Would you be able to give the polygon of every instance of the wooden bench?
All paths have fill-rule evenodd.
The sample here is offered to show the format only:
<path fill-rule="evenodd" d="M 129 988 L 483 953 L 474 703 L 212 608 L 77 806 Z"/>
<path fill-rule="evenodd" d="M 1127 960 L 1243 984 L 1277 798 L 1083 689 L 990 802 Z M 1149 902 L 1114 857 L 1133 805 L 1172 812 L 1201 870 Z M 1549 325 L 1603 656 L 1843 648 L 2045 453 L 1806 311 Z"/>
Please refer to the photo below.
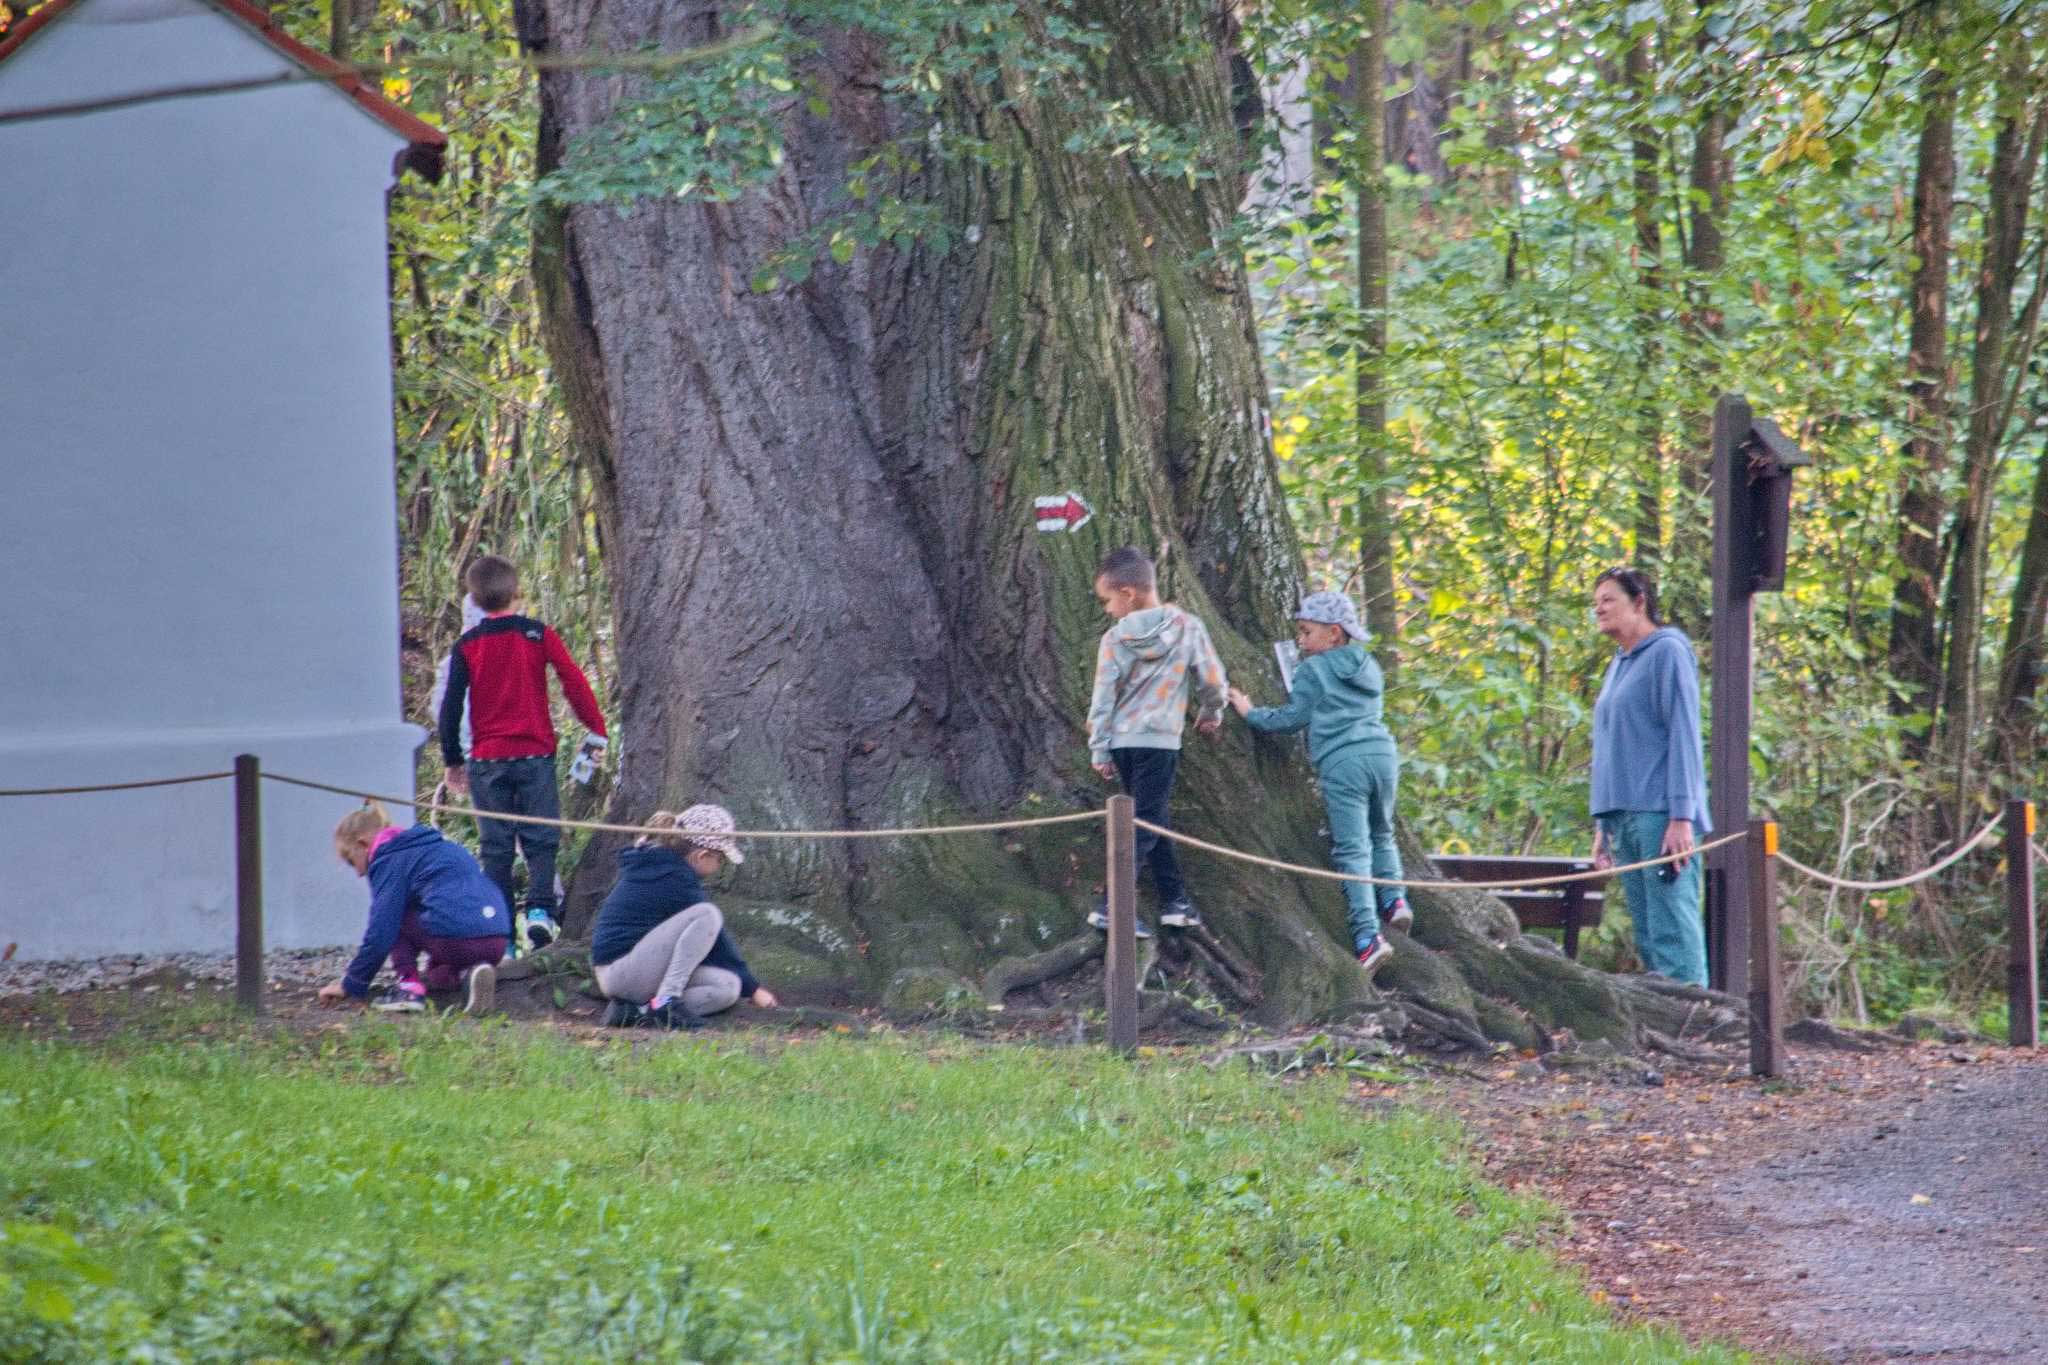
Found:
<path fill-rule="evenodd" d="M 1567 957 L 1577 958 L 1579 929 L 1597 926 L 1602 920 L 1606 874 L 1596 878 L 1546 887 L 1488 892 L 1504 902 L 1516 915 L 1522 928 L 1560 928 L 1563 932 L 1563 946 Z M 1446 880 L 1488 882 L 1547 877 L 1594 870 L 1590 858 L 1437 854 L 1430 860 Z"/>

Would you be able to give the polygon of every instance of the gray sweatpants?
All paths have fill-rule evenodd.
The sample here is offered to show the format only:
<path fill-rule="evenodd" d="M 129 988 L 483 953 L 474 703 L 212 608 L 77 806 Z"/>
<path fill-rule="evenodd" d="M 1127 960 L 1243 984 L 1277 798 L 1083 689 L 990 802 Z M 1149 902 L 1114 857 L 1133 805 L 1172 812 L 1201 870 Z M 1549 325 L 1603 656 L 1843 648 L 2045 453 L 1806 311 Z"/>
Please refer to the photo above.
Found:
<path fill-rule="evenodd" d="M 689 1013 L 700 1016 L 721 1012 L 738 1002 L 741 979 L 729 970 L 701 965 L 715 944 L 723 926 L 722 913 L 710 902 L 700 902 L 677 913 L 650 931 L 623 957 L 595 968 L 597 983 L 607 996 L 643 1004 L 657 998 L 678 998 Z"/>

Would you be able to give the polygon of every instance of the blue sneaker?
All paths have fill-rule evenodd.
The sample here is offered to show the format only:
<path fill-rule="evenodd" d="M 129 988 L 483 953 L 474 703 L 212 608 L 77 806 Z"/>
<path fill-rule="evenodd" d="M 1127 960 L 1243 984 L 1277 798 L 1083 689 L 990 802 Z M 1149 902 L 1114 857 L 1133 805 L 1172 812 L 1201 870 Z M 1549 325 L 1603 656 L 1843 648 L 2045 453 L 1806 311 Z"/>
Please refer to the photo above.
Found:
<path fill-rule="evenodd" d="M 1107 932 L 1109 923 L 1106 907 L 1100 905 L 1087 916 L 1090 926 L 1100 931 Z M 1134 938 L 1139 939 L 1148 939 L 1152 937 L 1152 931 L 1141 917 L 1135 917 L 1134 922 Z"/>
<path fill-rule="evenodd" d="M 423 1012 L 426 1008 L 426 992 L 424 986 L 416 982 L 401 982 L 380 990 L 371 999 L 370 1008 L 378 1012 L 397 1013 Z"/>

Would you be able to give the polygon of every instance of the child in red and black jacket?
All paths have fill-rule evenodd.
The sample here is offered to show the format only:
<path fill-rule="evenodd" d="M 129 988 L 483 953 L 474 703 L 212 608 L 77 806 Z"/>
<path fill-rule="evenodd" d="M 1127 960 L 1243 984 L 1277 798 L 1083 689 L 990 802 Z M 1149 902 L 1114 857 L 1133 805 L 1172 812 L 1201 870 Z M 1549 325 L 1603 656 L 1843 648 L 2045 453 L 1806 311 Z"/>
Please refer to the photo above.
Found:
<path fill-rule="evenodd" d="M 460 637 L 451 656 L 448 683 L 437 721 L 450 791 L 470 794 L 476 810 L 559 818 L 560 802 L 555 767 L 556 739 L 545 672 L 552 666 L 572 709 L 588 730 L 582 753 L 595 758 L 607 744 L 606 726 L 590 685 L 552 628 L 519 614 L 519 581 L 516 567 L 499 556 L 483 556 L 470 565 L 464 578 L 472 598 L 487 613 L 483 621 Z M 557 938 L 555 864 L 560 838 L 556 827 L 488 819 L 478 814 L 482 867 L 512 905 L 515 843 L 527 866 L 526 946 L 537 949 Z M 462 746 L 462 723 L 466 700 L 473 746 L 466 762 Z"/>

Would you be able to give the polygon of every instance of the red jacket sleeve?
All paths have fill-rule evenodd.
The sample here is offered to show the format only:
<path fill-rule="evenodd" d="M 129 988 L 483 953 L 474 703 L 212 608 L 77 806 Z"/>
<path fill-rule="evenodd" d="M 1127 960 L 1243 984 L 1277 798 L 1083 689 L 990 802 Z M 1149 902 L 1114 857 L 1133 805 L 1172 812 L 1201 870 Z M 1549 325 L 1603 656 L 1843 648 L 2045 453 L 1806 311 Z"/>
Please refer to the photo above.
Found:
<path fill-rule="evenodd" d="M 584 674 L 570 655 L 554 628 L 544 627 L 544 647 L 547 658 L 559 678 L 565 698 L 578 718 L 592 734 L 608 738 L 604 720 L 597 700 Z"/>

